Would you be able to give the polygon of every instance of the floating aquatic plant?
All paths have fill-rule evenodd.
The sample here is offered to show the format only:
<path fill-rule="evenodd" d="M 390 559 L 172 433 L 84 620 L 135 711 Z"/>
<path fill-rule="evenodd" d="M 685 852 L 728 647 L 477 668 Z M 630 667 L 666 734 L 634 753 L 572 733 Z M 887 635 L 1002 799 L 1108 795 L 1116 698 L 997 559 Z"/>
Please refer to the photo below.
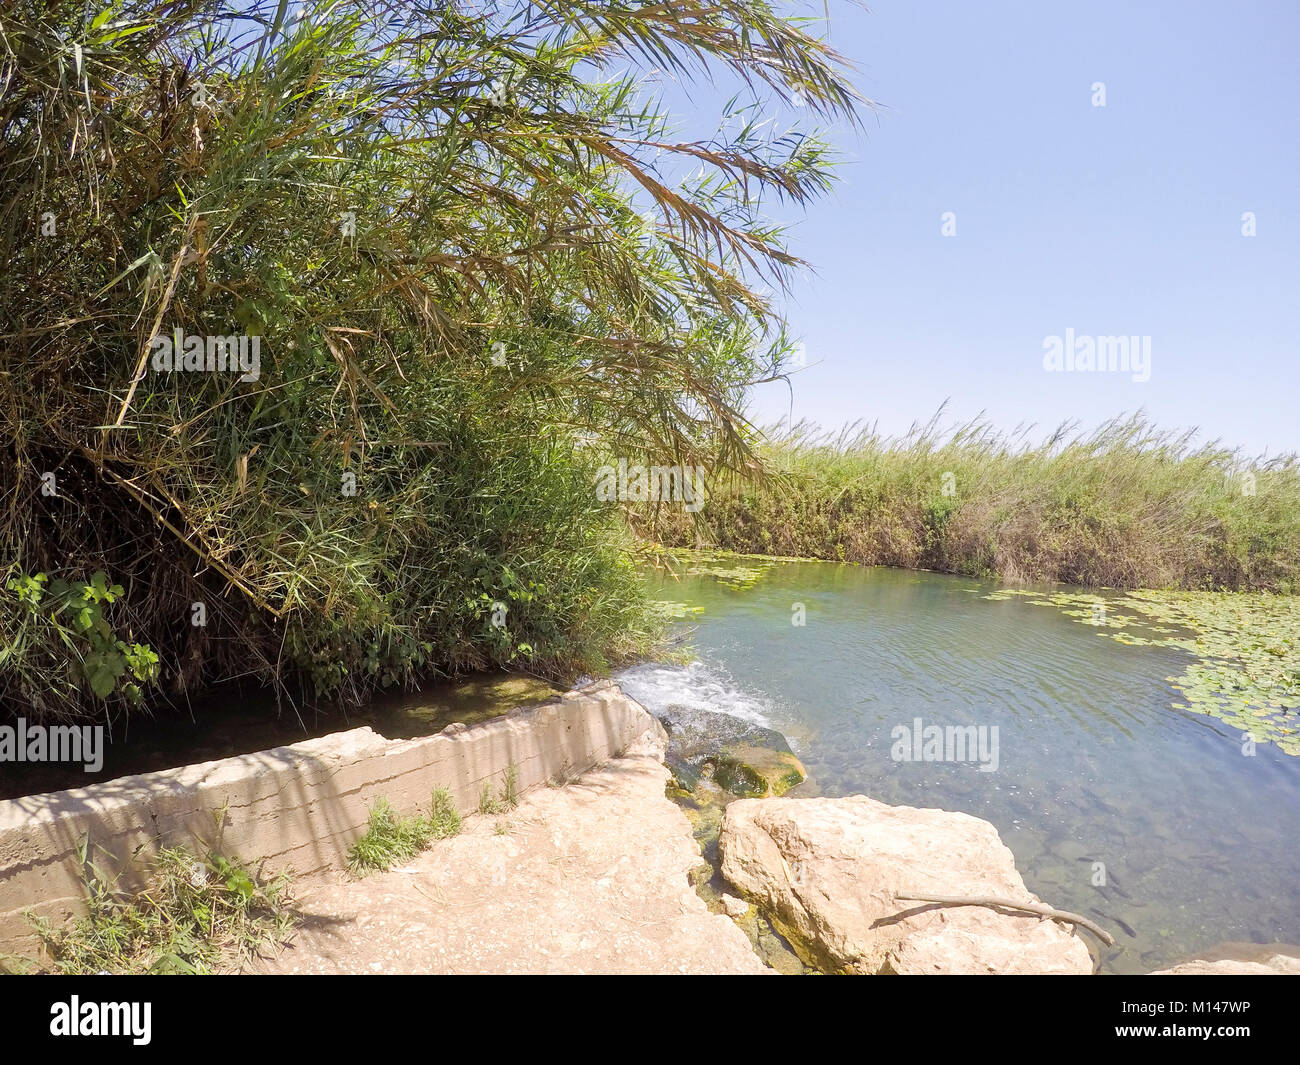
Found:
<path fill-rule="evenodd" d="M 815 559 L 763 555 L 743 554 L 727 551 L 691 549 L 673 549 L 662 554 L 661 559 L 668 569 L 680 576 L 709 577 L 729 588 L 743 590 L 752 587 L 777 563 L 811 562 Z"/>
<path fill-rule="evenodd" d="M 651 608 L 657 612 L 664 618 L 670 620 L 683 620 L 688 617 L 703 613 L 703 607 L 678 601 L 660 600 L 655 600 L 650 603 Z"/>
<path fill-rule="evenodd" d="M 1098 633 L 1126 645 L 1180 648 L 1195 657 L 1182 674 L 1167 679 L 1184 700 L 1170 703 L 1173 708 L 1207 714 L 1248 733 L 1257 742 L 1272 742 L 1287 754 L 1300 755 L 1300 616 L 1295 598 L 1274 594 L 1143 590 L 1107 599 L 1093 593 L 1058 592 L 1050 594 L 1022 589 L 1004 589 L 983 597 L 997 602 L 1017 598 L 1034 605 L 1055 606 L 1074 619 L 1106 630 Z"/>

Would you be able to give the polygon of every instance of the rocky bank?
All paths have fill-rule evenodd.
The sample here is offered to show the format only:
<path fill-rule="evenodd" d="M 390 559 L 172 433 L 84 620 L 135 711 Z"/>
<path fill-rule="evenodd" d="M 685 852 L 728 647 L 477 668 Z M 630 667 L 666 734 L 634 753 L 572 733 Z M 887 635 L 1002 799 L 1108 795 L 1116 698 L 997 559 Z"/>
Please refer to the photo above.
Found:
<path fill-rule="evenodd" d="M 719 844 L 722 875 L 745 899 L 759 906 L 806 962 L 825 972 L 854 974 L 1090 974 L 1095 967 L 1086 942 L 1069 925 L 1031 914 L 981 906 L 943 906 L 897 900 L 899 893 L 944 896 L 991 896 L 1023 904 L 1040 902 L 1025 887 L 1010 852 L 989 822 L 961 813 L 887 805 L 863 796 L 842 798 L 739 800 L 726 807 Z"/>
<path fill-rule="evenodd" d="M 300 902 L 306 918 L 292 944 L 274 958 L 257 963 L 253 971 L 280 973 L 539 973 L 759 974 L 772 972 L 755 955 L 745 934 L 728 916 L 712 913 L 691 885 L 703 862 L 684 813 L 665 796 L 664 731 L 646 714 L 647 733 L 624 753 L 564 785 L 532 789 L 507 815 L 468 817 L 462 835 L 439 841 L 405 867 L 354 882 L 341 875 L 311 888 Z"/>

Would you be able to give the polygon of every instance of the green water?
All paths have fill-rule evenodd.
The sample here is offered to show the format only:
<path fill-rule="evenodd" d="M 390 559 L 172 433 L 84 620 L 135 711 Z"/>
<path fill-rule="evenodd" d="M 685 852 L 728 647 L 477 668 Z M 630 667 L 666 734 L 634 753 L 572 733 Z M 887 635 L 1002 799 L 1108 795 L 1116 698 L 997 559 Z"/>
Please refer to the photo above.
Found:
<path fill-rule="evenodd" d="M 815 563 L 784 563 L 747 588 L 729 587 L 705 576 L 664 581 L 661 597 L 703 608 L 688 622 L 698 661 L 689 667 L 643 665 L 618 674 L 624 689 L 655 711 L 675 702 L 732 713 L 785 731 L 811 776 L 794 794 L 866 794 L 889 803 L 960 810 L 990 820 L 1013 852 L 1027 887 L 1051 905 L 1090 916 L 1116 936 L 1116 947 L 1102 953 L 1102 972 L 1133 973 L 1163 967 L 1224 940 L 1300 943 L 1300 759 L 1263 743 L 1246 757 L 1240 732 L 1213 718 L 1170 708 L 1180 698 L 1165 679 L 1182 671 L 1189 659 L 1184 651 L 1122 645 L 1052 609 L 1017 601 L 988 602 L 992 584 L 942 575 Z M 998 727 L 997 769 L 983 772 L 977 761 L 904 761 L 893 758 L 894 728 L 932 725 Z M 1097 886 L 1097 863 L 1104 863 L 1105 883 Z M 802 603 L 806 624 L 792 624 Z"/>

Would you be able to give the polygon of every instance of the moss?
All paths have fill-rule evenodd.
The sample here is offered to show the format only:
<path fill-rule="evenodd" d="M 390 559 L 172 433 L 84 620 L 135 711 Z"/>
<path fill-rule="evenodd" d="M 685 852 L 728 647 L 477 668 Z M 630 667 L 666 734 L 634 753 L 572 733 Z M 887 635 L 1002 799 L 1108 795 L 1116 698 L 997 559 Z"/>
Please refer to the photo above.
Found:
<path fill-rule="evenodd" d="M 805 944 L 799 943 L 788 934 L 789 930 L 780 922 L 773 919 L 751 900 L 746 899 L 750 904 L 750 910 L 743 916 L 736 919 L 736 923 L 747 936 L 756 953 L 770 966 L 782 975 L 814 975 L 822 971 L 817 965 L 814 952 Z"/>
<path fill-rule="evenodd" d="M 714 778 L 721 787 L 734 794 L 744 797 L 774 797 L 783 795 L 808 777 L 806 771 L 796 756 L 788 752 L 747 745 L 734 745 L 723 748 L 716 760 Z"/>
<path fill-rule="evenodd" d="M 721 898 L 723 892 L 735 893 L 737 889 L 725 882 L 720 873 L 718 843 L 725 807 L 736 797 L 722 790 L 715 779 L 706 775 L 700 778 L 693 793 L 669 784 L 666 790 L 683 811 L 691 825 L 693 835 L 700 847 L 703 863 L 690 871 L 687 877 L 697 893 L 714 913 L 725 913 Z M 736 920 L 736 924 L 744 931 L 756 953 L 770 966 L 785 976 L 817 972 L 816 967 L 805 964 L 802 956 L 811 955 L 807 947 L 796 948 L 785 940 L 783 930 L 765 918 L 753 899 L 745 899 L 750 905 L 747 913 Z"/>

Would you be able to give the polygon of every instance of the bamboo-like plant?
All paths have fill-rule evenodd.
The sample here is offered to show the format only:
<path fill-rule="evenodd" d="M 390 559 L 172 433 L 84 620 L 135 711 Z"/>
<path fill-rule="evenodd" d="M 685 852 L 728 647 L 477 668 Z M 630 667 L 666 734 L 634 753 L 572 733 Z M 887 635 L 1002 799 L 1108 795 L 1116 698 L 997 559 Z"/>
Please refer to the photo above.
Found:
<path fill-rule="evenodd" d="M 219 679 L 242 677 L 361 697 L 377 685 L 410 682 L 422 672 L 512 664 L 556 674 L 600 666 L 650 637 L 618 521 L 591 493 L 591 466 L 600 455 L 640 456 L 719 471 L 755 469 L 743 397 L 748 384 L 780 375 L 789 348 L 779 313 L 759 284 L 783 285 L 800 263 L 763 211 L 773 197 L 806 204 L 829 187 L 831 161 L 824 141 L 799 127 L 777 136 L 758 119 L 765 107 L 796 94 L 810 120 L 854 119 L 860 101 L 833 50 L 761 0 L 376 3 L 117 0 L 100 9 L 63 0 L 15 0 L 0 11 L 0 414 L 5 442 L 0 540 L 9 588 L 0 589 L 0 700 L 50 715 L 193 693 Z M 26 579 L 86 580 L 98 570 L 126 590 L 109 612 L 113 642 L 158 653 L 160 686 L 143 691 L 123 652 L 119 685 L 86 687 L 84 641 L 49 615 Z M 726 124 L 708 139 L 678 137 L 644 81 L 652 69 L 684 81 L 718 77 L 736 85 Z M 260 354 L 256 372 L 170 372 L 158 338 L 242 338 Z M 509 622 L 487 620 L 499 602 Z"/>

